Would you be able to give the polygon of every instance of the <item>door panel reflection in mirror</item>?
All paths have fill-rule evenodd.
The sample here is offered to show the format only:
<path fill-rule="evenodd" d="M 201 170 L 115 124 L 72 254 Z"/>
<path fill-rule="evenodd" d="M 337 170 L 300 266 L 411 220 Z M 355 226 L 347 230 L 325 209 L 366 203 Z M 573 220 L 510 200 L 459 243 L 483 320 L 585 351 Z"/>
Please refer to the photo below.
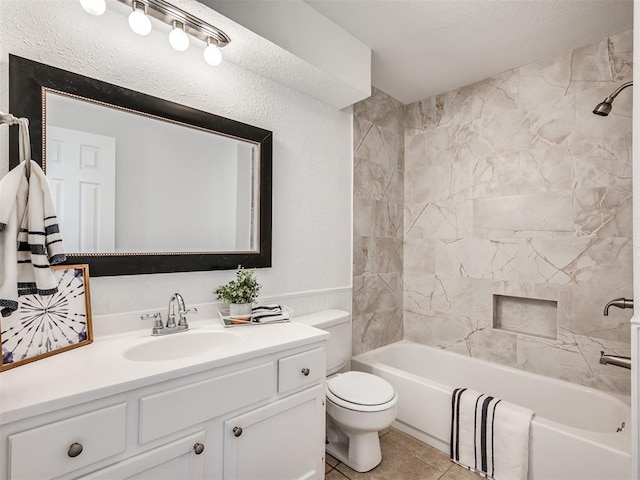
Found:
<path fill-rule="evenodd" d="M 195 128 L 46 90 L 45 98 L 47 150 L 45 154 L 45 171 L 47 176 L 62 182 L 64 197 L 58 212 L 67 251 L 84 253 L 133 252 L 218 252 L 251 251 L 255 243 L 256 225 L 254 201 L 257 197 L 257 164 L 255 143 L 209 133 Z M 184 208 L 185 204 L 198 208 Z"/>
<path fill-rule="evenodd" d="M 116 210 L 115 184 L 116 138 L 65 128 L 55 127 L 47 123 L 46 172 L 49 181 L 55 184 L 56 188 L 52 190 L 53 201 L 55 205 L 61 232 L 67 252 L 116 252 L 115 234 L 116 230 L 115 220 Z"/>
<path fill-rule="evenodd" d="M 70 262 L 89 264 L 92 276 L 234 269 L 239 265 L 249 268 L 271 267 L 272 173 L 272 132 L 207 112 L 9 54 L 9 107 L 13 114 L 30 120 L 32 159 L 42 165 L 49 177 Z M 18 164 L 18 130 L 11 128 L 10 133 L 10 168 Z M 112 170 L 105 177 L 96 173 L 101 169 Z M 76 165 L 70 171 L 65 165 L 70 159 Z"/>

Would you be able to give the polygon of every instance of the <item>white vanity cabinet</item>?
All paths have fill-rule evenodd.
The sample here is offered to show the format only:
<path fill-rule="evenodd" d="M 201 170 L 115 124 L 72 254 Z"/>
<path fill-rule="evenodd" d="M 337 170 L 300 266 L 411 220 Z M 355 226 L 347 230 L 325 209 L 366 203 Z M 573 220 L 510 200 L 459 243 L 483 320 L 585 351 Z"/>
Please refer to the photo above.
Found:
<path fill-rule="evenodd" d="M 200 480 L 205 479 L 205 432 L 198 432 L 122 461 L 92 473 L 79 477 L 83 480 Z"/>
<path fill-rule="evenodd" d="M 126 451 L 126 402 L 121 402 L 108 407 L 98 409 L 62 420 L 49 423 L 17 433 L 8 435 L 8 465 L 10 469 L 10 478 L 23 479 L 35 479 L 54 478 L 73 470 L 92 464 Z"/>
<path fill-rule="evenodd" d="M 305 388 L 300 392 L 240 415 L 227 419 L 224 423 L 224 479 L 229 480 L 254 480 L 262 478 L 277 479 L 307 479 L 322 478 L 324 470 L 325 410 L 325 394 L 324 379 L 326 368 L 325 356 L 323 348 L 315 348 L 278 359 L 278 393 L 285 393 Z"/>
<path fill-rule="evenodd" d="M 324 386 L 320 385 L 284 399 L 227 420 L 224 424 L 224 478 L 230 480 L 254 480 L 262 478 L 275 479 L 310 479 L 321 478 L 324 467 Z"/>
<path fill-rule="evenodd" d="M 122 387 L 118 393 L 61 408 L 0 425 L 0 478 L 10 480 L 82 479 L 95 480 L 283 479 L 324 479 L 325 373 L 325 342 L 315 339 L 310 343 L 287 348 L 217 367 L 126 389 Z"/>

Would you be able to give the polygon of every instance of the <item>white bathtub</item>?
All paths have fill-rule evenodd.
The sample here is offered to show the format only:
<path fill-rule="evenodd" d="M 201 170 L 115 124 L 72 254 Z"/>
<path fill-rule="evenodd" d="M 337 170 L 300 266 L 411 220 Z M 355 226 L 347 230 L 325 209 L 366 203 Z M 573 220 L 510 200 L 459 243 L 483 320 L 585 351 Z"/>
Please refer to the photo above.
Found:
<path fill-rule="evenodd" d="M 495 396 L 532 409 L 535 413 L 531 429 L 529 480 L 604 480 L 631 479 L 631 437 L 630 409 L 628 400 L 566 382 L 407 341 L 402 341 L 353 357 L 351 369 L 373 373 L 389 381 L 399 394 L 397 428 L 447 453 L 449 448 L 452 390 L 457 387 L 465 387 Z M 621 432 L 616 431 L 624 422 L 627 427 Z"/>

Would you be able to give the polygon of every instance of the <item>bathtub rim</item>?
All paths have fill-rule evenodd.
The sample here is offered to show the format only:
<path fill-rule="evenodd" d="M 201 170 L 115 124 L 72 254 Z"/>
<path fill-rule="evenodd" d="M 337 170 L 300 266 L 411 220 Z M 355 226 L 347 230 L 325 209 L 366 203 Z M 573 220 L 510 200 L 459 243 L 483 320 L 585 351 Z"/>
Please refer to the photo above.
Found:
<path fill-rule="evenodd" d="M 626 396 L 603 391 L 562 380 L 469 356 L 405 339 L 353 356 L 352 362 L 359 362 L 369 366 L 373 369 L 378 368 L 385 369 L 391 373 L 415 379 L 419 382 L 425 383 L 444 392 L 451 394 L 455 388 L 381 362 L 375 358 L 375 353 L 402 345 L 411 345 L 436 351 L 440 354 L 465 358 L 469 361 L 478 362 L 482 365 L 503 371 L 516 372 L 528 377 L 541 378 L 554 384 L 580 389 L 587 393 L 613 400 L 625 408 L 626 414 L 626 429 L 621 432 L 607 432 L 587 430 L 569 425 L 536 415 L 532 418 L 532 425 L 539 425 L 576 438 L 596 444 L 600 447 L 616 452 L 631 456 L 631 398 Z"/>

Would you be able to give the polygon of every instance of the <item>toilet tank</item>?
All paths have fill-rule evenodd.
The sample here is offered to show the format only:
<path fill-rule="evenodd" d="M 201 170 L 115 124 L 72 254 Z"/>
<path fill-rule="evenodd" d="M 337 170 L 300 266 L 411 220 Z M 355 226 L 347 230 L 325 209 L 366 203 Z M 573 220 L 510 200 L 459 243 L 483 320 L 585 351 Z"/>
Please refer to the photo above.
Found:
<path fill-rule="evenodd" d="M 351 313 L 341 310 L 331 309 L 316 312 L 311 314 L 295 317 L 292 319 L 294 321 L 306 324 L 330 333 L 330 337 L 327 342 L 327 376 L 339 371 L 349 363 L 351 356 L 352 339 L 351 320 Z"/>

